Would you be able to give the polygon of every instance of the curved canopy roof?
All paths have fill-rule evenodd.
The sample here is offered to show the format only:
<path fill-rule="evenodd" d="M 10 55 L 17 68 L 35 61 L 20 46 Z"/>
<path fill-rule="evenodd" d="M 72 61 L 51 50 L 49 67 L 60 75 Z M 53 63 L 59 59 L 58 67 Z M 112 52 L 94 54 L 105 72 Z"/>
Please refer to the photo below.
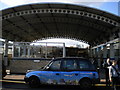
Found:
<path fill-rule="evenodd" d="M 68 38 L 72 39 L 81 40 L 87 42 L 92 45 L 99 44 L 107 41 L 111 35 L 112 35 L 119 32 L 120 28 L 119 29 L 120 21 L 120 17 L 114 15 L 103 11 L 87 7 L 74 5 L 68 4 L 48 3 L 44 3 L 46 4 L 32 4 L 15 7 L 10 8 L 2 11 L 2 32 L 3 38 L 13 41 L 32 41 L 40 39 L 55 37 L 62 38 Z"/>

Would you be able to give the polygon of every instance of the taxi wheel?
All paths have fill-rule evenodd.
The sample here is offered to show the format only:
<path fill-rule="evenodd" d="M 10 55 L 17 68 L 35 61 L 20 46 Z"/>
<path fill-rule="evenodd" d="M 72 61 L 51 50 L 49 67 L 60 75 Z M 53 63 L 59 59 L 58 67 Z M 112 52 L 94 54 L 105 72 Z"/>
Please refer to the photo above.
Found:
<path fill-rule="evenodd" d="M 90 79 L 83 79 L 81 80 L 80 81 L 80 87 L 83 89 L 90 89 L 92 87 L 92 83 L 91 83 Z"/>
<path fill-rule="evenodd" d="M 40 82 L 39 78 L 35 77 L 31 77 L 30 76 L 29 81 L 28 83 L 31 88 L 35 88 L 39 87 L 40 83 Z"/>

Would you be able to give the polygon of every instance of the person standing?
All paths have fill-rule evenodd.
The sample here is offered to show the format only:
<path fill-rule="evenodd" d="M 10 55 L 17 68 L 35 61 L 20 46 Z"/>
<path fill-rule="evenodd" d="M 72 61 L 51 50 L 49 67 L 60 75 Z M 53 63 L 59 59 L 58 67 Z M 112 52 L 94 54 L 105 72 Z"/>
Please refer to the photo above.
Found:
<path fill-rule="evenodd" d="M 109 73 L 109 68 L 108 67 L 112 65 L 112 64 L 109 58 L 107 58 L 107 59 L 103 64 L 103 65 L 105 72 L 106 85 L 106 86 L 110 86 Z"/>
<path fill-rule="evenodd" d="M 111 83 L 112 81 L 112 86 L 114 90 L 116 90 L 117 79 L 118 79 L 119 74 L 117 70 L 118 70 L 117 61 L 115 59 L 112 63 L 112 64 L 109 68 L 109 76 Z"/>

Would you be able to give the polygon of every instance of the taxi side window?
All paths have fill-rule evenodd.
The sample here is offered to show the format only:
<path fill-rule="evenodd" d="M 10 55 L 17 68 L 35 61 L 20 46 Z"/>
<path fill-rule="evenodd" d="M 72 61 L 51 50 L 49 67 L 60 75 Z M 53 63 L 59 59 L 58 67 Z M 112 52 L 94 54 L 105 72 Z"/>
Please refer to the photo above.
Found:
<path fill-rule="evenodd" d="M 77 64 L 75 60 L 64 60 L 62 64 L 62 69 L 65 70 L 76 70 L 77 68 Z"/>
<path fill-rule="evenodd" d="M 79 69 L 82 70 L 90 70 L 91 66 L 90 68 L 90 63 L 89 62 L 84 60 L 80 60 L 79 63 Z"/>
<path fill-rule="evenodd" d="M 50 70 L 54 70 L 52 71 L 56 70 L 60 70 L 61 60 L 56 60 L 58 61 L 55 61 L 51 64 L 50 69 Z"/>

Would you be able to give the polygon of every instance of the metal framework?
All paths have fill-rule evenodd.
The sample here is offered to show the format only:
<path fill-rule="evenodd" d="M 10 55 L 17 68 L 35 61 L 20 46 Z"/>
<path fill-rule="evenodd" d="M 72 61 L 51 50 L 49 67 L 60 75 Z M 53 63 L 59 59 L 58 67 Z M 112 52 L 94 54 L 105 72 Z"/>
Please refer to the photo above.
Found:
<path fill-rule="evenodd" d="M 80 16 L 87 17 L 98 20 L 103 21 L 103 22 L 111 24 L 115 26 L 118 26 L 118 22 L 109 18 L 99 15 L 96 14 L 83 11 L 76 10 L 62 9 L 37 9 L 33 10 L 28 10 L 20 11 L 18 12 L 5 15 L 2 17 L 3 20 L 15 17 L 20 16 L 32 14 L 39 14 L 50 13 L 65 14 L 69 14 L 76 15 Z"/>
<path fill-rule="evenodd" d="M 69 4 L 49 3 L 44 3 L 46 4 L 33 4 L 20 6 L 7 9 L 2 11 L 3 12 L 2 15 L 2 34 L 4 39 L 7 39 L 13 41 L 31 42 L 35 40 L 49 38 L 67 38 L 71 39 L 80 40 L 89 44 L 93 46 L 104 43 L 108 41 L 109 41 L 110 37 L 116 38 L 119 35 L 117 35 L 120 30 L 120 17 L 103 11 L 87 7 Z"/>

